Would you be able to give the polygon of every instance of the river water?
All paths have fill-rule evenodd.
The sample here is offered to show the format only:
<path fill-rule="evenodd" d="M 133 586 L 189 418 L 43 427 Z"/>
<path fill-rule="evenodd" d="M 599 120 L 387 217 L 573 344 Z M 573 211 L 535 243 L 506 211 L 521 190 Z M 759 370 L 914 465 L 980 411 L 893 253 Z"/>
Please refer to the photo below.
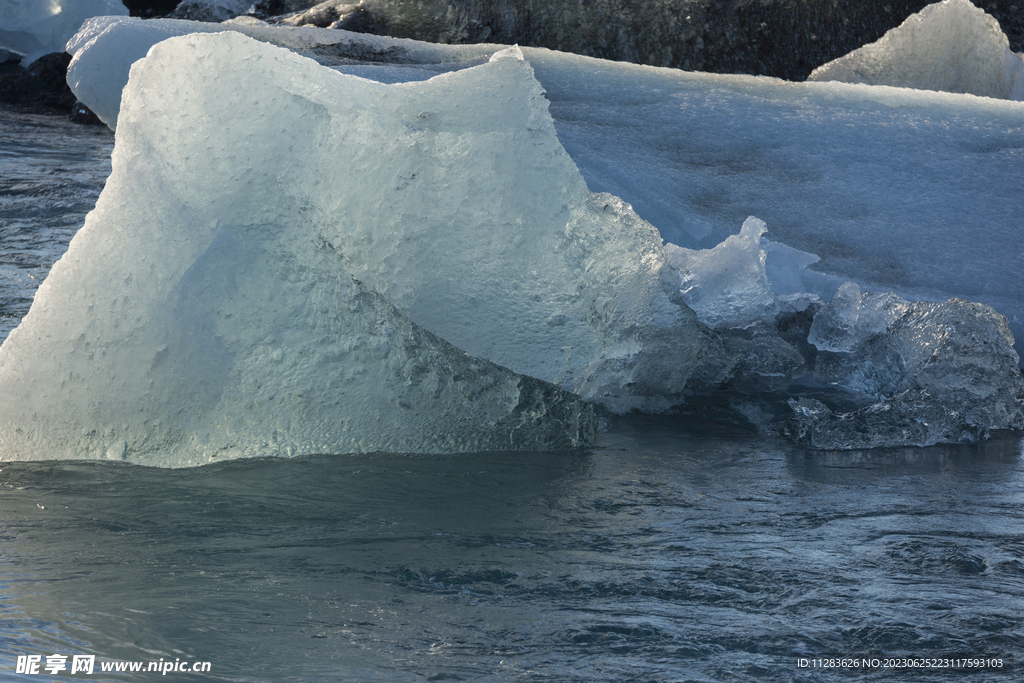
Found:
<path fill-rule="evenodd" d="M 672 417 L 613 420 L 594 448 L 582 452 L 411 456 L 378 454 L 239 461 L 186 470 L 161 470 L 108 462 L 0 463 L 0 679 L 16 681 L 154 680 L 213 681 L 1014 681 L 1024 644 L 1024 460 L 1020 435 L 1002 434 L 980 445 L 836 453 L 804 451 L 713 421 L 687 425 Z M 0 313 L 9 331 L 27 310 L 32 292 L 93 205 L 109 170 L 110 132 L 43 117 L 0 112 Z M 18 656 L 95 655 L 95 673 L 17 674 Z M 102 673 L 102 663 L 210 663 L 205 673 Z"/>

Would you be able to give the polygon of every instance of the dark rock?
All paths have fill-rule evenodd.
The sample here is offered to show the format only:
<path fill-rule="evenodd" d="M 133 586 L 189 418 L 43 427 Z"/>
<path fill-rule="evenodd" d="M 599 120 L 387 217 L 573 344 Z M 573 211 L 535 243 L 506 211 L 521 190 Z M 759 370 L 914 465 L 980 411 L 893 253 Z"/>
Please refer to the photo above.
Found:
<path fill-rule="evenodd" d="M 316 0 L 256 0 L 253 4 L 250 14 L 259 18 L 264 19 L 275 17 L 280 17 L 304 11 L 309 9 L 317 4 Z"/>
<path fill-rule="evenodd" d="M 219 23 L 236 17 L 247 8 L 240 10 L 233 10 L 200 0 L 183 0 L 175 9 L 166 16 L 170 18 L 215 23 Z"/>
<path fill-rule="evenodd" d="M 71 58 L 67 53 L 52 53 L 39 58 L 26 69 L 19 66 L 6 72 L 0 69 L 0 104 L 27 110 L 51 113 L 60 112 L 67 113 L 72 121 L 91 124 L 101 124 L 98 118 L 76 99 L 66 82 L 66 74 Z"/>
<path fill-rule="evenodd" d="M 388 24 L 383 18 L 361 7 L 357 7 L 356 9 L 338 18 L 332 25 L 333 28 L 345 30 L 358 33 L 367 33 L 380 35 L 388 33 Z"/>
<path fill-rule="evenodd" d="M 162 17 L 166 16 L 176 8 L 181 0 L 122 0 L 130 15 L 135 17 L 148 18 Z"/>
<path fill-rule="evenodd" d="M 71 58 L 67 53 L 52 53 L 39 58 L 26 69 L 20 69 L 0 77 L 0 103 L 12 106 L 55 109 L 69 111 L 76 100 L 66 83 L 65 77 Z"/>

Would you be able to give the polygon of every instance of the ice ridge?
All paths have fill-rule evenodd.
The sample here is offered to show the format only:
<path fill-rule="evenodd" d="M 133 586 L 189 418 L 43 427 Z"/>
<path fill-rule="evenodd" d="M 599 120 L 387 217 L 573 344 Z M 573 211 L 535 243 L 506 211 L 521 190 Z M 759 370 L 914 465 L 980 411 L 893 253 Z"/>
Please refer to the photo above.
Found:
<path fill-rule="evenodd" d="M 889 31 L 880 39 L 815 69 L 807 79 L 814 81 L 836 81 L 971 94 L 995 98 L 1017 100 L 1024 99 L 1024 58 L 1010 50 L 1008 39 L 994 18 L 968 0 L 944 0 L 926 7 Z"/>

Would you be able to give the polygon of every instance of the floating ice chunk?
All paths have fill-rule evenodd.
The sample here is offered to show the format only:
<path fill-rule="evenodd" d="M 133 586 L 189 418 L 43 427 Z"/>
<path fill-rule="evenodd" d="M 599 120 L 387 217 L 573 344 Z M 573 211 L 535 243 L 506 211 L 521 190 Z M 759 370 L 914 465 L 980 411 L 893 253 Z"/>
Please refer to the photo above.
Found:
<path fill-rule="evenodd" d="M 821 351 L 849 352 L 859 340 L 856 333 L 861 303 L 861 292 L 858 285 L 848 281 L 842 285 L 830 302 L 816 313 L 807 340 Z"/>
<path fill-rule="evenodd" d="M 761 235 L 768 230 L 763 221 L 750 216 L 744 223 L 739 234 L 731 236 L 712 249 L 702 250 L 690 250 L 672 244 L 666 245 L 669 263 L 678 273 L 681 296 L 703 324 L 713 328 L 746 328 L 761 322 L 772 322 L 779 311 L 779 306 L 768 282 L 765 265 L 766 254 L 761 245 Z"/>
<path fill-rule="evenodd" d="M 68 41 L 88 18 L 103 15 L 127 15 L 128 11 L 120 0 L 6 0 L 0 3 L 0 46 L 24 55 L 21 65 L 26 66 L 45 54 L 64 51 Z"/>
<path fill-rule="evenodd" d="M 590 408 L 568 393 L 468 355 L 413 323 L 379 295 L 353 279 L 346 267 L 360 247 L 358 238 L 342 245 L 343 227 L 374 220 L 383 196 L 402 193 L 393 184 L 411 180 L 395 154 L 450 160 L 452 173 L 421 171 L 435 182 L 457 181 L 460 154 L 488 143 L 496 144 L 494 164 L 525 163 L 508 146 L 549 150 L 550 140 L 528 129 L 496 130 L 489 126 L 517 123 L 488 112 L 488 106 L 532 112 L 542 127 L 544 102 L 508 103 L 517 93 L 505 76 L 526 79 L 530 69 L 520 59 L 500 60 L 472 75 L 480 89 L 465 88 L 475 103 L 464 116 L 484 120 L 477 128 L 445 125 L 465 103 L 448 91 L 457 84 L 445 81 L 411 94 L 331 72 L 299 56 L 231 33 L 182 37 L 159 44 L 134 70 L 125 94 L 111 175 L 95 209 L 36 295 L 32 310 L 0 349 L 0 452 L 5 459 L 66 457 L 123 458 L 140 463 L 175 466 L 241 456 L 363 451 L 423 452 L 561 448 L 586 444 L 592 429 Z M 471 157 L 462 159 L 482 186 L 479 195 L 429 198 L 424 187 L 408 186 L 416 202 L 394 219 L 421 230 L 448 228 L 449 235 L 433 235 L 442 253 L 457 242 L 476 255 L 517 248 L 501 223 L 475 238 L 462 219 L 479 206 L 535 200 L 492 185 L 523 178 L 494 176 Z M 489 300 L 488 310 L 521 311 L 546 284 L 559 294 L 572 284 L 552 272 L 505 273 L 490 259 L 491 292 L 485 292 L 480 278 L 432 263 L 426 233 L 416 254 L 379 239 L 376 246 L 398 260 L 395 268 L 425 269 L 423 288 L 461 280 L 467 287 L 451 305 L 472 307 L 469 293 L 501 295 L 510 308 Z M 576 242 L 564 250 L 628 288 L 627 265 L 613 270 L 589 262 L 601 249 Z M 580 289 L 566 294 L 608 306 L 593 313 L 617 316 L 615 292 Z M 440 127 L 413 140 L 410 126 L 429 110 Z M 499 333 L 449 309 L 452 323 L 482 335 Z M 513 343 L 528 343 L 529 321 L 521 319 L 502 332 Z M 439 226 L 424 221 L 431 202 L 449 204 Z M 606 232 L 575 234 L 580 241 L 615 238 L 611 221 Z M 536 323 L 558 337 L 543 302 Z M 528 215 L 513 216 L 527 230 Z"/>
<path fill-rule="evenodd" d="M 990 429 L 1024 428 L 1024 386 L 1006 319 L 987 306 L 955 299 L 940 303 L 909 303 L 890 295 L 865 295 L 861 304 L 862 317 L 853 328 L 859 340 L 848 353 L 819 355 L 816 374 L 820 382 L 877 397 L 877 403 L 850 413 L 836 413 L 815 399 L 791 399 L 794 414 L 788 428 L 801 444 L 815 448 L 843 449 L 964 442 L 984 438 Z M 845 288 L 843 307 L 852 309 L 852 288 Z M 878 334 L 866 335 L 866 328 L 884 326 Z"/>
<path fill-rule="evenodd" d="M 987 97 L 1018 100 L 1024 99 L 1024 59 L 1010 50 L 1008 39 L 995 19 L 968 0 L 945 0 L 927 6 L 884 35 L 881 39 L 815 69 L 807 79 L 814 81 L 835 81 L 973 94 Z"/>
<path fill-rule="evenodd" d="M 831 298 L 843 280 L 835 276 L 809 269 L 810 266 L 821 261 L 817 255 L 799 250 L 782 243 L 771 241 L 762 237 L 762 248 L 765 253 L 765 270 L 771 290 L 776 296 L 780 309 L 784 311 L 797 312 L 806 310 L 809 306 Z"/>

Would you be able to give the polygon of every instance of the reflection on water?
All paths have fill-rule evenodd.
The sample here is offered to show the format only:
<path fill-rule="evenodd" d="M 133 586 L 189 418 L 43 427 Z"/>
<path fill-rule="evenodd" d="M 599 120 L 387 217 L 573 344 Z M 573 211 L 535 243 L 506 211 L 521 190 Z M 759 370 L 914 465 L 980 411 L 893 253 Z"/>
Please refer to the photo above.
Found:
<path fill-rule="evenodd" d="M 1023 468 L 1018 438 L 1000 438 L 980 445 L 847 454 L 796 452 L 754 437 L 685 434 L 663 420 L 633 419 L 618 422 L 592 452 L 559 454 L 482 454 L 463 456 L 335 456 L 226 463 L 193 470 L 158 470 L 111 463 L 4 464 L 0 473 L 0 597 L 5 619 L 0 628 L 0 669 L 19 653 L 84 653 L 117 660 L 189 659 L 212 662 L 212 672 L 194 680 L 483 681 L 875 680 L 878 671 L 798 672 L 797 657 L 984 655 L 1004 658 L 1007 668 L 1024 640 Z M 964 672 L 904 671 L 899 680 L 954 680 Z M 984 680 L 1014 680 L 1011 669 L 984 673 Z"/>

